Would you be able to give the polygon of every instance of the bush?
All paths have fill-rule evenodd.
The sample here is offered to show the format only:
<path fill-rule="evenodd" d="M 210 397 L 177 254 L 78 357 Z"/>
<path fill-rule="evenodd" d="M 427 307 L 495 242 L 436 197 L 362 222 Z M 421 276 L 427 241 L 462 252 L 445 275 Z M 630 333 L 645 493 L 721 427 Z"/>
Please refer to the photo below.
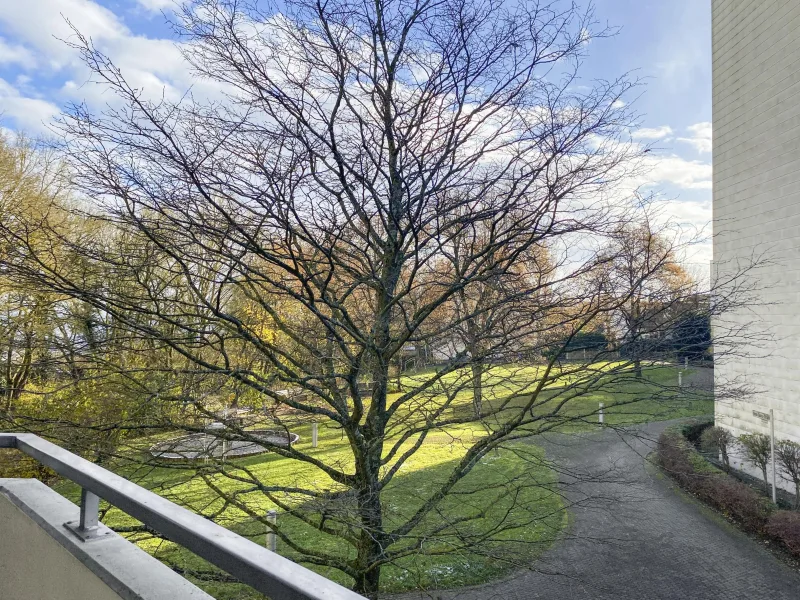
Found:
<path fill-rule="evenodd" d="M 701 447 L 707 451 L 714 451 L 720 453 L 725 471 L 729 471 L 730 467 L 728 451 L 735 440 L 734 436 L 727 430 L 720 427 L 715 426 L 705 429 L 701 434 L 700 439 Z"/>
<path fill-rule="evenodd" d="M 694 419 L 681 427 L 681 434 L 693 444 L 697 444 L 704 432 L 713 426 L 713 421 L 706 418 L 699 419 Z"/>
<path fill-rule="evenodd" d="M 661 435 L 658 442 L 657 453 L 661 467 L 685 489 L 695 495 L 702 501 L 716 508 L 740 523 L 743 528 L 752 532 L 760 532 L 764 530 L 773 508 L 770 502 L 744 483 L 734 479 L 715 468 L 702 458 L 679 432 L 667 430 Z"/>
<path fill-rule="evenodd" d="M 757 492 L 747 485 L 726 475 L 716 475 L 712 476 L 705 476 L 698 486 L 697 495 L 698 497 L 734 519 L 746 530 L 757 533 L 763 531 L 773 510 L 771 503 Z"/>
<path fill-rule="evenodd" d="M 695 470 L 690 460 L 689 455 L 690 448 L 684 437 L 675 431 L 665 431 L 659 438 L 657 446 L 657 453 L 660 466 L 671 476 L 687 488 Z"/>
<path fill-rule="evenodd" d="M 57 477 L 56 473 L 33 458 L 27 456 L 16 450 L 8 449 L 2 449 L 0 452 L 0 478 L 35 478 L 47 484 L 52 483 Z"/>
<path fill-rule="evenodd" d="M 800 445 L 790 440 L 780 440 L 776 446 L 776 458 L 782 469 L 788 476 L 788 479 L 794 483 L 795 489 L 795 509 L 800 508 Z"/>
<path fill-rule="evenodd" d="M 782 542 L 787 549 L 794 554 L 800 555 L 800 513 L 793 511 L 776 511 L 769 519 L 766 529 L 766 532 L 772 537 Z"/>
<path fill-rule="evenodd" d="M 743 448 L 747 459 L 761 470 L 766 493 L 769 493 L 770 487 L 767 472 L 771 457 L 771 444 L 769 436 L 760 433 L 744 434 L 739 436 L 738 440 Z"/>

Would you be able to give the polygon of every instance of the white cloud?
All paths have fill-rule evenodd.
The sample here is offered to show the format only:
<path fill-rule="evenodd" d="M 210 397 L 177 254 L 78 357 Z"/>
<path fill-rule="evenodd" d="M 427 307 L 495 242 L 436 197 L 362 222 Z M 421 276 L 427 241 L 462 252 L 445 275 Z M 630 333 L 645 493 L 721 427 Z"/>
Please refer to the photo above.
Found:
<path fill-rule="evenodd" d="M 191 87 L 197 97 L 220 97 L 220 85 L 195 79 L 184 61 L 177 44 L 167 39 L 157 39 L 135 34 L 114 13 L 92 0 L 26 0 L 5 4 L 0 11 L 0 29 L 20 47 L 9 47 L 5 54 L 17 61 L 26 60 L 30 71 L 36 66 L 38 75 L 44 69 L 61 80 L 60 89 L 51 98 L 59 101 L 85 102 L 96 108 L 117 101 L 114 95 L 107 92 L 104 86 L 92 84 L 92 75 L 80 59 L 79 53 L 63 42 L 77 41 L 70 24 L 99 50 L 109 56 L 131 86 L 143 92 L 146 97 L 157 99 L 163 95 L 172 100 L 177 100 Z M 174 5 L 173 0 L 138 0 L 143 7 L 154 10 Z M 4 47 L 0 45 L 0 65 L 4 54 Z"/>
<path fill-rule="evenodd" d="M 90 0 L 26 0 L 17 2 L 6 2 L 0 12 L 0 20 L 5 26 L 6 32 L 44 55 L 52 68 L 61 68 L 67 64 L 77 62 L 77 56 L 65 46 L 62 40 L 74 40 L 75 36 L 67 20 L 83 34 L 97 43 L 131 34 L 113 12 Z"/>
<path fill-rule="evenodd" d="M 672 135 L 673 131 L 671 127 L 665 125 L 660 127 L 650 128 L 641 128 L 632 132 L 632 137 L 636 139 L 646 139 L 651 140 L 662 139 Z"/>
<path fill-rule="evenodd" d="M 139 5 L 149 11 L 154 12 L 159 12 L 163 10 L 167 10 L 175 5 L 175 0 L 137 0 Z"/>
<path fill-rule="evenodd" d="M 66 46 L 61 39 L 74 39 L 74 33 L 70 28 L 67 19 L 100 50 L 109 55 L 131 85 L 154 98 L 163 94 L 175 101 L 191 86 L 197 97 L 220 97 L 220 84 L 194 79 L 182 57 L 178 46 L 170 40 L 149 38 L 134 34 L 114 13 L 91 0 L 26 0 L 8 3 L 0 11 L 0 25 L 17 46 L 9 46 L 0 39 L 0 63 L 3 56 L 23 64 L 48 65 L 62 77 L 58 100 L 86 101 L 94 108 L 114 101 L 113 95 L 106 93 L 104 86 L 86 85 L 92 77 L 75 52 Z M 711 165 L 700 161 L 685 160 L 676 155 L 659 155 L 653 153 L 647 155 L 646 163 L 652 169 L 646 178 L 637 180 L 639 185 L 670 185 L 683 189 L 709 189 L 711 185 Z M 0 99 L 5 115 L 24 128 L 40 130 L 42 121 L 49 120 L 57 111 L 56 107 L 19 80 L 16 87 L 0 79 Z M 710 123 L 699 123 L 686 129 L 691 137 L 679 138 L 692 144 L 702 152 L 710 150 Z M 673 129 L 665 124 L 659 127 L 641 128 L 632 132 L 633 138 L 643 141 L 659 140 L 666 141 L 673 135 Z M 144 9 L 155 10 L 171 6 L 174 0 L 136 0 Z"/>
<path fill-rule="evenodd" d="M 12 119 L 18 129 L 33 133 L 42 133 L 45 129 L 45 124 L 59 113 L 59 108 L 50 102 L 37 98 L 27 97 L 21 94 L 19 90 L 5 80 L 0 79 L 0 107 L 4 118 Z"/>
<path fill-rule="evenodd" d="M 37 65 L 33 54 L 25 47 L 17 44 L 13 45 L 0 38 L 0 64 L 17 64 L 27 69 L 33 68 Z"/>
<path fill-rule="evenodd" d="M 692 190 L 711 189 L 712 185 L 712 165 L 701 161 L 687 160 L 675 154 L 664 156 L 654 156 L 646 161 L 649 171 L 646 177 L 648 185 L 665 184 L 670 184 L 679 188 Z"/>
<path fill-rule="evenodd" d="M 707 153 L 712 151 L 712 122 L 701 122 L 687 127 L 687 131 L 691 134 L 691 137 L 679 137 L 678 141 L 690 144 L 700 153 Z"/>

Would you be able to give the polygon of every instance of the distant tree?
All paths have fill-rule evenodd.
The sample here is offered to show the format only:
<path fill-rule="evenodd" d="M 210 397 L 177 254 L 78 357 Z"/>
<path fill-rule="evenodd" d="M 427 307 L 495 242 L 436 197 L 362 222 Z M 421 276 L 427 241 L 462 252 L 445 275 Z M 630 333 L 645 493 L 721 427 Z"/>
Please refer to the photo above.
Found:
<path fill-rule="evenodd" d="M 32 288 L 12 281 L 0 270 L 0 383 L 1 402 L 0 413 L 9 413 L 30 382 L 38 365 L 45 361 L 56 320 L 55 307 L 56 296 L 48 290 Z M 39 150 L 32 141 L 22 136 L 14 139 L 0 135 L 0 223 L 13 224 L 21 219 L 55 223 L 64 215 L 50 215 L 51 200 L 60 194 L 63 188 L 58 165 L 52 156 Z M 0 246 L 0 256 L 11 250 Z"/>
<path fill-rule="evenodd" d="M 668 333 L 671 349 L 678 359 L 687 358 L 692 361 L 701 361 L 705 359 L 711 346 L 711 330 L 710 319 L 707 313 L 700 312 L 695 314 L 688 314 L 676 323 L 672 331 Z"/>
<path fill-rule="evenodd" d="M 602 267 L 602 279 L 608 288 L 607 293 L 623 298 L 616 313 L 615 325 L 621 332 L 621 351 L 632 361 L 635 374 L 638 378 L 642 378 L 642 360 L 657 351 L 665 331 L 671 328 L 683 315 L 682 304 L 695 290 L 696 284 L 678 262 L 677 250 L 684 245 L 679 238 L 679 234 L 668 225 L 656 225 L 655 216 L 646 212 L 641 222 L 624 223 L 615 230 L 611 238 L 607 261 Z"/>
<path fill-rule="evenodd" d="M 516 337 L 519 332 L 527 329 L 533 312 L 541 311 L 554 270 L 547 249 L 541 245 L 535 245 L 519 255 L 510 267 L 488 275 L 484 280 L 458 290 L 440 310 L 449 313 L 444 321 L 453 325 L 443 334 L 470 357 L 472 399 L 476 417 L 481 417 L 483 409 L 483 380 L 490 361 L 509 362 L 511 356 L 524 349 L 526 342 L 522 336 L 512 343 L 497 345 L 495 341 Z M 463 230 L 454 236 L 450 248 L 444 251 L 441 269 L 449 282 L 467 277 L 477 255 L 486 252 L 505 252 L 503 248 L 491 249 L 491 233 L 478 227 Z M 433 282 L 428 288 L 435 289 L 439 282 Z"/>

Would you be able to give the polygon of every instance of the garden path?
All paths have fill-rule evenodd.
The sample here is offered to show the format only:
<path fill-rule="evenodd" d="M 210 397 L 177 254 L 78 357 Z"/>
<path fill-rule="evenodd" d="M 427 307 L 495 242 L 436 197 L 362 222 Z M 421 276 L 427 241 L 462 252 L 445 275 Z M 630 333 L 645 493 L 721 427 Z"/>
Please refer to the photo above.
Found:
<path fill-rule="evenodd" d="M 800 573 L 777 559 L 768 549 L 677 489 L 644 458 L 653 450 L 659 434 L 670 423 L 652 423 L 621 431 L 608 428 L 582 434 L 547 436 L 543 443 L 549 456 L 559 465 L 561 482 L 574 519 L 564 539 L 556 543 L 532 567 L 505 580 L 471 588 L 397 596 L 405 600 L 432 598 L 447 600 L 612 600 L 795 600 L 800 597 Z"/>

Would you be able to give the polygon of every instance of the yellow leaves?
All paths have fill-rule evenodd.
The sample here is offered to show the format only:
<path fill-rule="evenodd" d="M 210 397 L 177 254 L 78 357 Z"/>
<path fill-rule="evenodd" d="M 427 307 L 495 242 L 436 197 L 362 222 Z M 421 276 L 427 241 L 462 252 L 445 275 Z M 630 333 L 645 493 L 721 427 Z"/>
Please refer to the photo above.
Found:
<path fill-rule="evenodd" d="M 247 327 L 249 331 L 263 341 L 269 344 L 275 344 L 278 335 L 278 331 L 272 318 L 266 310 L 254 301 L 247 298 L 241 298 L 236 308 L 237 316 Z"/>

